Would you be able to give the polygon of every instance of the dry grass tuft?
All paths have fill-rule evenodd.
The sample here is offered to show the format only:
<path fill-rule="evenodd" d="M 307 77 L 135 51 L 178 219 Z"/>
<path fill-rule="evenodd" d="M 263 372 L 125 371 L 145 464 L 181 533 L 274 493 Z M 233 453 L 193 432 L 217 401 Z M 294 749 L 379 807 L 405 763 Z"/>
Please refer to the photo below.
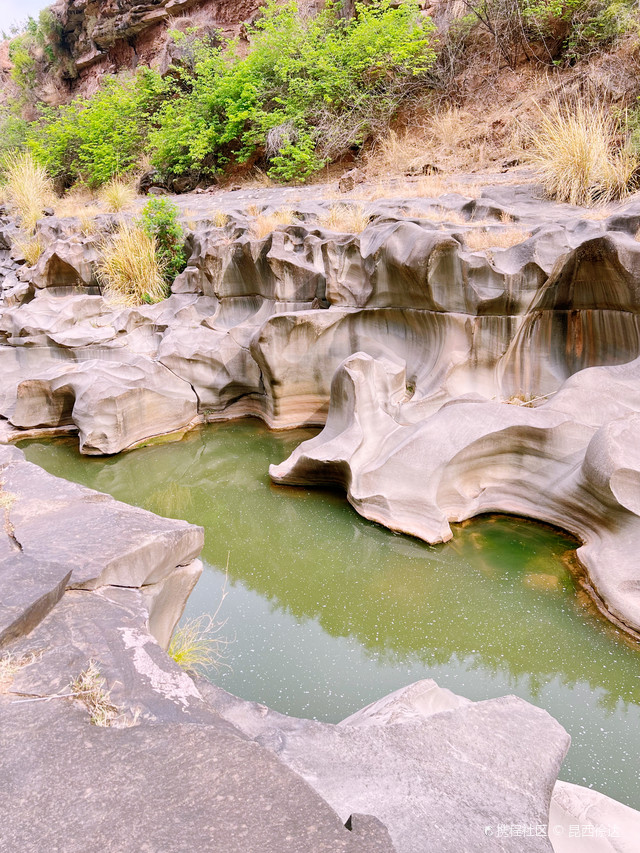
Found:
<path fill-rule="evenodd" d="M 22 229 L 26 232 L 33 233 L 37 222 L 43 215 L 44 209 L 53 204 L 55 197 L 53 186 L 45 169 L 37 163 L 29 152 L 21 152 L 9 155 L 4 159 L 3 166 L 5 182 L 5 196 L 8 203 L 21 220 Z"/>
<path fill-rule="evenodd" d="M 263 207 L 255 203 L 253 203 L 246 208 L 246 212 L 248 216 L 255 217 L 259 216 L 262 212 Z"/>
<path fill-rule="evenodd" d="M 41 235 L 38 234 L 34 236 L 22 234 L 15 238 L 14 243 L 19 252 L 24 256 L 27 266 L 32 267 L 36 264 L 45 250 L 45 246 Z"/>
<path fill-rule="evenodd" d="M 364 211 L 363 207 L 359 205 L 337 204 L 330 207 L 328 211 L 318 217 L 318 221 L 321 226 L 331 230 L 336 231 L 355 234 L 360 233 L 366 228 L 370 220 L 370 216 Z"/>
<path fill-rule="evenodd" d="M 416 218 L 425 219 L 430 222 L 455 225 L 466 225 L 467 221 L 462 215 L 454 211 L 447 210 L 443 208 L 436 208 L 429 210 L 422 210 L 418 208 L 407 208 L 405 215 L 412 218 Z"/>
<path fill-rule="evenodd" d="M 228 556 L 225 575 L 225 579 L 218 604 L 213 615 L 205 614 L 195 618 L 188 619 L 179 627 L 175 630 L 167 651 L 168 655 L 184 670 L 193 674 L 201 673 L 206 674 L 206 670 L 217 669 L 223 666 L 226 649 L 230 641 L 220 633 L 226 623 L 226 619 L 221 622 L 217 619 L 227 594 L 229 557 Z"/>
<path fill-rule="evenodd" d="M 133 185 L 119 178 L 115 178 L 105 184 L 100 193 L 100 198 L 108 211 L 114 213 L 120 212 L 130 207 L 136 198 L 136 192 Z"/>
<path fill-rule="evenodd" d="M 549 196 L 554 199 L 576 205 L 605 204 L 628 194 L 631 181 L 640 163 L 638 155 L 626 147 L 619 147 L 621 129 L 619 120 L 605 106 L 590 106 L 579 101 L 565 106 L 554 104 L 542 116 L 539 128 L 533 134 L 531 156 Z"/>
<path fill-rule="evenodd" d="M 71 683 L 71 690 L 74 696 L 86 706 L 89 712 L 91 723 L 97 726 L 110 727 L 121 716 L 120 711 L 111 701 L 110 692 L 104 689 L 105 679 L 101 676 L 95 661 L 89 661 L 87 668 Z"/>
<path fill-rule="evenodd" d="M 106 299 L 114 303 L 128 306 L 155 303 L 167 297 L 166 285 L 163 279 L 163 270 L 157 258 L 155 240 L 139 228 L 124 223 L 116 234 L 103 245 L 101 258 L 97 266 L 97 275 Z"/>
<path fill-rule="evenodd" d="M 6 654 L 0 658 L 0 693 L 7 692 L 16 674 L 23 668 L 32 664 L 39 658 L 41 653 L 33 652 L 29 654 L 23 655 Z"/>
<path fill-rule="evenodd" d="M 223 211 L 219 210 L 214 210 L 211 215 L 211 220 L 212 224 L 216 227 L 224 227 L 230 220 L 230 216 Z"/>
<path fill-rule="evenodd" d="M 499 230 L 487 230 L 483 228 L 481 229 L 467 231 L 464 235 L 464 240 L 467 246 L 473 250 L 480 250 L 492 248 L 497 248 L 508 249 L 525 241 L 531 235 L 522 229 L 514 228 Z"/>
<path fill-rule="evenodd" d="M 291 209 L 283 208 L 284 209 L 274 211 L 268 214 L 259 214 L 251 224 L 251 229 L 257 238 L 262 238 L 273 232 L 277 227 L 291 225 L 297 221 L 295 214 Z"/>
<path fill-rule="evenodd" d="M 102 211 L 97 204 L 97 199 L 94 193 L 84 186 L 78 186 L 71 189 L 61 198 L 56 201 L 55 208 L 56 215 L 61 218 L 90 216 L 94 217 Z"/>
<path fill-rule="evenodd" d="M 522 393 L 515 394 L 508 398 L 501 401 L 507 404 L 512 405 L 531 408 L 548 399 L 549 395 L 534 395 L 521 392 Z"/>

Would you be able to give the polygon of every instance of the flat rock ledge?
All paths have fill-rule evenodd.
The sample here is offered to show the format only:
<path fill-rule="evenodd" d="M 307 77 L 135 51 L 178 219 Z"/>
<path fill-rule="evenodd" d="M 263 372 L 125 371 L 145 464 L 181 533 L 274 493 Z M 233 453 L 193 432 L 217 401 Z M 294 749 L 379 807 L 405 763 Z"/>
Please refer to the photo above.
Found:
<path fill-rule="evenodd" d="M 522 838 L 499 834 L 499 827 L 532 827 L 526 850 L 574 853 L 574 848 L 549 837 L 549 825 L 567 828 L 572 823 L 617 827 L 619 832 L 596 853 L 629 853 L 640 832 L 640 814 L 591 791 L 556 781 L 570 738 L 547 713 L 513 696 L 473 703 L 424 680 L 385 697 L 335 726 L 287 717 L 231 695 L 200 678 L 192 680 L 163 651 L 201 567 L 197 559 L 203 531 L 184 522 L 161 518 L 46 474 L 11 446 L 0 450 L 4 522 L 0 568 L 0 767 L 1 849 L 9 851 L 77 853 L 157 851 L 204 851 L 288 853 L 457 853 L 461 851 L 522 851 Z M 111 710 L 107 726 L 92 724 L 89 700 L 71 684 L 91 667 L 98 672 Z"/>

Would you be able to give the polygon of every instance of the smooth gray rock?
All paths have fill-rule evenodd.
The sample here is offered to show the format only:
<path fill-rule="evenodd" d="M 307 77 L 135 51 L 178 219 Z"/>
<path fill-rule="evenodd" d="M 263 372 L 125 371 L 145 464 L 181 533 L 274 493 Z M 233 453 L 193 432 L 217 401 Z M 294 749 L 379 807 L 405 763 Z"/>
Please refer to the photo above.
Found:
<path fill-rule="evenodd" d="M 14 496 L 6 513 L 16 541 L 20 544 L 22 557 L 32 561 L 35 572 L 40 563 L 54 563 L 71 569 L 70 587 L 89 589 L 109 584 L 120 586 L 138 587 L 159 582 L 172 573 L 177 566 L 186 566 L 194 561 L 203 546 L 203 529 L 178 520 L 163 519 L 149 512 L 123 504 L 108 496 L 55 477 L 23 459 L 24 455 L 15 448 L 0 446 L 0 464 L 4 490 Z"/>
<path fill-rule="evenodd" d="M 27 704 L 15 704 L 0 700 L 0 763 L 3 769 L 0 803 L 4 816 L 0 830 L 0 847 L 30 853 L 79 853 L 151 851 L 173 853 L 205 851 L 284 853 L 394 853 L 385 829 L 370 818 L 353 820 L 353 832 L 346 829 L 333 810 L 299 777 L 258 744 L 229 731 L 228 726 L 167 723 L 118 729 L 89 726 L 85 711 L 66 699 Z"/>
<path fill-rule="evenodd" d="M 461 850 L 486 851 L 521 851 L 520 838 L 496 838 L 498 825 L 513 824 L 545 827 L 545 837 L 527 839 L 528 850 L 552 851 L 546 832 L 551 794 L 570 739 L 562 727 L 546 713 L 513 696 L 472 704 L 427 680 L 400 690 L 336 726 L 286 717 L 257 704 L 244 702 L 212 686 L 201 687 L 207 700 L 225 719 L 269 749 L 313 786 L 342 817 L 355 810 L 373 814 L 387 826 L 398 853 L 457 853 Z"/>

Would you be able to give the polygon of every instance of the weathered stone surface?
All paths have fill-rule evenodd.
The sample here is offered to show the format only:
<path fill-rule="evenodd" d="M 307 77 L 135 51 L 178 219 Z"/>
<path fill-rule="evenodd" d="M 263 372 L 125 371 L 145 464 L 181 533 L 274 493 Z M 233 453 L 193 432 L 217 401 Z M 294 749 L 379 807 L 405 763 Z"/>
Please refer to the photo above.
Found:
<path fill-rule="evenodd" d="M 35 271 L 19 273 L 45 285 L 30 302 L 19 304 L 13 278 L 0 322 L 1 413 L 9 422 L 1 432 L 13 436 L 18 430 L 77 428 L 84 453 L 114 453 L 166 431 L 179 434 L 195 422 L 256 414 L 276 428 L 327 422 L 333 376 L 345 360 L 361 352 L 360 378 L 340 374 L 332 414 L 322 437 L 273 474 L 284 482 L 336 481 L 348 487 L 350 500 L 366 516 L 433 541 L 449 536 L 449 523 L 489 509 L 523 513 L 569 528 L 584 540 L 580 555 L 608 612 L 631 629 L 640 625 L 637 572 L 621 556 L 616 542 L 635 541 L 635 474 L 624 473 L 623 448 L 636 427 L 606 427 L 614 420 L 638 412 L 636 361 L 640 354 L 640 245 L 633 239 L 640 221 L 640 205 L 634 201 L 604 220 L 594 219 L 578 208 L 541 201 L 534 186 L 487 187 L 477 199 L 453 193 L 434 198 L 392 198 L 360 203 L 369 223 L 358 235 L 326 227 L 329 201 L 319 201 L 317 188 L 241 191 L 176 201 L 189 209 L 188 267 L 175 283 L 172 297 L 159 305 L 124 310 L 88 294 L 67 294 L 71 274 L 88 283 L 92 242 L 80 236 L 77 220 L 45 219 L 38 225 L 49 246 Z M 253 204 L 267 217 L 284 206 L 291 210 L 293 222 L 263 235 Z M 503 405 L 510 398 L 537 401 L 534 409 Z M 497 246 L 506 228 L 515 244 L 503 250 Z M 362 372 L 365 357 L 383 366 Z M 4 243 L 11 244 L 11 227 L 6 225 Z M 611 531 L 611 506 L 617 532 Z"/>
<path fill-rule="evenodd" d="M 70 567 L 72 572 L 69 585 L 76 588 L 90 589 L 107 584 L 134 587 L 160 582 L 178 566 L 185 566 L 193 562 L 201 550 L 203 542 L 203 530 L 182 521 L 160 518 L 147 511 L 125 505 L 108 496 L 49 475 L 37 466 L 25 461 L 21 450 L 0 446 L 0 460 L 2 467 L 3 492 L 14 496 L 5 508 L 5 523 L 10 525 L 12 539 L 19 543 L 20 558 L 32 561 L 35 571 L 41 562 Z M 11 561 L 15 555 L 9 551 L 4 558 Z"/>
<path fill-rule="evenodd" d="M 555 787 L 550 810 L 549 821 L 554 853 L 636 853 L 640 836 L 640 813 L 596 791 L 558 780 Z M 579 827 L 579 838 L 576 834 L 575 826 Z"/>
<path fill-rule="evenodd" d="M 268 748 L 312 785 L 342 816 L 353 810 L 374 814 L 387 826 L 398 853 L 521 850 L 521 839 L 495 837 L 498 825 L 512 824 L 547 825 L 551 793 L 570 738 L 548 714 L 512 696 L 473 704 L 427 681 L 404 688 L 350 717 L 337 726 L 285 717 L 262 706 L 241 701 L 210 685 L 202 688 L 211 705 L 226 719 Z M 527 839 L 530 850 L 551 851 L 548 837 Z"/>
<path fill-rule="evenodd" d="M 121 712 L 123 725 L 135 720 L 211 722 L 212 714 L 191 678 L 167 656 L 151 632 L 155 609 L 143 590 L 114 587 L 104 587 L 94 592 L 69 590 L 55 608 L 31 633 L 9 648 L 11 654 L 22 659 L 33 656 L 33 662 L 20 669 L 13 678 L 11 689 L 13 693 L 34 696 L 47 696 L 67 692 L 67 687 L 93 661 L 106 683 L 112 701 Z M 181 598 L 178 619 L 187 598 Z"/>
<path fill-rule="evenodd" d="M 322 434 L 301 445 L 284 464 L 270 468 L 276 482 L 290 483 L 333 482 L 345 487 L 350 501 L 364 516 L 434 543 L 451 538 L 450 523 L 487 511 L 502 511 L 547 520 L 575 532 L 584 543 L 577 553 L 610 613 L 631 629 L 640 631 L 640 578 L 634 556 L 640 537 L 640 507 L 636 496 L 640 465 L 634 450 L 640 425 L 639 360 L 623 366 L 594 368 L 577 373 L 551 398 L 532 409 L 471 396 L 456 401 L 437 399 L 404 399 L 404 364 L 357 354 L 346 360 L 333 379 L 331 410 Z"/>
<path fill-rule="evenodd" d="M 299 777 L 258 744 L 230 731 L 227 726 L 168 723 L 119 729 L 90 726 L 85 712 L 64 699 L 24 705 L 0 701 L 0 762 L 4 771 L 0 802 L 4 816 L 0 833 L 0 844 L 7 850 L 85 853 L 89 849 L 115 851 L 170 851 L 223 850 L 227 853 L 246 853 L 251 850 L 273 853 L 394 853 L 386 831 L 371 819 L 353 821 L 353 831 L 349 832 L 329 806 Z M 144 790 L 144 808 L 139 802 Z"/>

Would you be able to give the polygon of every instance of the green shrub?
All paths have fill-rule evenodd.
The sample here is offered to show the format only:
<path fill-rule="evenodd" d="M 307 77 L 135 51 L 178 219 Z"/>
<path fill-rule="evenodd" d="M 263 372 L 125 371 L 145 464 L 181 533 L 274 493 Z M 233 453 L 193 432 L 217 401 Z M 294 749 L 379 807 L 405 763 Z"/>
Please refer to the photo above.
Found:
<path fill-rule="evenodd" d="M 98 187 L 118 175 L 126 175 L 136 168 L 144 148 L 152 116 L 163 96 L 166 86 L 155 72 L 146 69 L 134 77 L 128 78 L 106 77 L 97 93 L 91 98 L 78 97 L 69 104 L 58 107 L 43 107 L 41 119 L 31 126 L 28 143 L 35 157 L 63 187 L 81 181 L 92 187 Z"/>
<path fill-rule="evenodd" d="M 10 104 L 0 105 L 0 163 L 7 153 L 23 149 L 25 147 L 28 131 L 28 124 Z"/>
<path fill-rule="evenodd" d="M 392 7 L 389 0 L 379 0 L 369 5 L 357 4 L 354 18 L 346 19 L 340 15 L 340 6 L 331 2 L 315 16 L 300 15 L 295 1 L 280 5 L 270 0 L 257 23 L 249 31 L 250 49 L 246 58 L 237 57 L 235 42 L 219 49 L 208 43 L 193 46 L 193 70 L 181 69 L 175 84 L 175 96 L 161 107 L 157 129 L 150 134 L 150 145 L 155 166 L 173 175 L 191 172 L 214 174 L 232 159 L 244 162 L 261 148 L 269 159 L 269 174 L 286 180 L 304 179 L 328 161 L 361 144 L 388 121 L 400 105 L 424 79 L 436 59 L 432 45 L 434 24 L 422 15 L 415 0 Z"/>
<path fill-rule="evenodd" d="M 143 208 L 140 221 L 141 228 L 147 235 L 155 240 L 156 252 L 165 279 L 170 285 L 185 268 L 187 259 L 184 244 L 184 231 L 178 220 L 179 210 L 174 204 L 165 199 L 151 199 Z"/>

